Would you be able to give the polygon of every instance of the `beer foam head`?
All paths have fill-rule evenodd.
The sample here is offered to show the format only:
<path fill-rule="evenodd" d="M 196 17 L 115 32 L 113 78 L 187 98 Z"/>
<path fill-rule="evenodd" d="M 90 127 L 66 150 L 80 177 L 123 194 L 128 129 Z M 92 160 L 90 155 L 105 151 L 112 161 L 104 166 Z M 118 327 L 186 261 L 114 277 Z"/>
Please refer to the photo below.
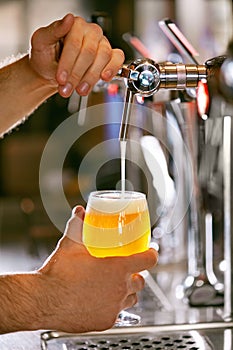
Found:
<path fill-rule="evenodd" d="M 87 207 L 87 211 L 90 210 L 94 210 L 103 213 L 111 214 L 118 213 L 123 210 L 126 213 L 133 213 L 146 210 L 147 208 L 146 196 L 142 193 L 133 191 L 126 191 L 122 192 L 122 191 L 113 190 L 111 191 L 97 191 L 90 194 Z"/>

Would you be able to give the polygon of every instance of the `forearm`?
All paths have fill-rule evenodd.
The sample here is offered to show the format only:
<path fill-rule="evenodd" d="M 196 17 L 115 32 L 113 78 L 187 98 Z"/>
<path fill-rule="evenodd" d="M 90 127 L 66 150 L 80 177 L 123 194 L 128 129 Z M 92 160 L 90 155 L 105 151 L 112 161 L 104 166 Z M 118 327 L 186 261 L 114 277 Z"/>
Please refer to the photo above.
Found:
<path fill-rule="evenodd" d="M 63 285 L 62 280 L 54 276 L 48 275 L 38 272 L 23 273 L 0 276 L 0 334 L 8 333 L 18 331 L 30 331 L 42 329 L 52 329 L 81 332 L 89 329 L 87 325 L 86 314 L 91 314 L 91 309 L 87 313 L 88 305 L 83 306 L 83 295 L 79 296 L 79 289 L 75 283 L 76 288 L 72 291 L 72 280 L 68 285 Z"/>
<path fill-rule="evenodd" d="M 29 330 L 33 330 L 38 329 L 39 325 L 39 321 L 42 317 L 40 309 L 38 307 L 38 302 L 36 301 L 37 287 L 39 276 L 37 273 L 28 273 L 24 274 L 15 274 L 3 276 L 0 276 L 0 333 L 6 333 L 16 331 Z"/>
<path fill-rule="evenodd" d="M 51 276 L 48 281 L 47 277 L 39 272 L 30 272 L 30 273 L 8 274 L 10 275 L 0 276 L 0 334 L 18 331 L 24 331 L 55 328 L 61 321 L 59 318 L 59 313 L 63 306 L 62 299 L 56 293 L 58 286 L 58 282 L 56 278 L 54 280 Z M 61 292 L 62 288 L 58 289 L 63 296 Z M 65 290 L 64 294 L 68 292 Z M 65 319 L 61 317 L 63 321 Z"/>
<path fill-rule="evenodd" d="M 38 75 L 35 71 L 31 69 L 28 54 L 15 62 L 0 69 L 0 103 L 1 107 L 0 112 L 0 135 L 2 135 L 21 122 L 28 116 L 42 103 L 49 97 L 58 91 L 55 83 L 44 79 Z"/>

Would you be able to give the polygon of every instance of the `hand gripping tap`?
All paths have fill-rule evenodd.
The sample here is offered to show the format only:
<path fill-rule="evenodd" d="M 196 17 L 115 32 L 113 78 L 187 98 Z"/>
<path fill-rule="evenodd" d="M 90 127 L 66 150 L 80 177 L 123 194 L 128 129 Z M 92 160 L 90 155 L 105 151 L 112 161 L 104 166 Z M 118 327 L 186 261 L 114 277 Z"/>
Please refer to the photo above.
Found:
<path fill-rule="evenodd" d="M 205 65 L 189 64 L 173 64 L 168 62 L 157 64 L 153 60 L 146 58 L 138 59 L 128 65 L 122 67 L 117 76 L 126 79 L 126 90 L 119 138 L 122 141 L 126 141 L 127 137 L 130 115 L 131 107 L 135 95 L 140 95 L 144 97 L 152 96 L 155 93 L 160 89 L 164 89 L 183 90 L 187 88 L 192 88 L 197 87 L 200 80 L 207 78 L 207 71 Z"/>

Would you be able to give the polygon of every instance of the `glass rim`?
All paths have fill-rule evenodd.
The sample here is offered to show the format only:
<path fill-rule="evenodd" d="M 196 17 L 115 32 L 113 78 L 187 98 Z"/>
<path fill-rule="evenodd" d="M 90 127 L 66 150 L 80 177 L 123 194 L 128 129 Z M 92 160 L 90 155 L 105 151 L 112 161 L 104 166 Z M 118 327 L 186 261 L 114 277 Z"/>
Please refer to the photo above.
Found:
<path fill-rule="evenodd" d="M 119 190 L 98 190 L 90 192 L 89 197 L 113 199 L 131 199 L 142 199 L 146 198 L 146 194 L 142 192 L 131 190 L 127 190 L 123 191 Z M 116 195 L 118 196 L 113 196 Z"/>

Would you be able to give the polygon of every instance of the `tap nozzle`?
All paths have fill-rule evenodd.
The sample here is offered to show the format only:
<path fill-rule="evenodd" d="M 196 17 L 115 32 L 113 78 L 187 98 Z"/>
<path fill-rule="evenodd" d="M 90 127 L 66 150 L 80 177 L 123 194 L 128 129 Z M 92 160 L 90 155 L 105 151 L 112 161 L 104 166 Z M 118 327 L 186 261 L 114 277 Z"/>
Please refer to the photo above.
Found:
<path fill-rule="evenodd" d="M 127 139 L 129 123 L 130 115 L 131 111 L 131 107 L 133 102 L 134 95 L 130 89 L 126 88 L 125 98 L 122 116 L 120 129 L 119 136 L 119 140 L 122 141 L 126 141 Z"/>

